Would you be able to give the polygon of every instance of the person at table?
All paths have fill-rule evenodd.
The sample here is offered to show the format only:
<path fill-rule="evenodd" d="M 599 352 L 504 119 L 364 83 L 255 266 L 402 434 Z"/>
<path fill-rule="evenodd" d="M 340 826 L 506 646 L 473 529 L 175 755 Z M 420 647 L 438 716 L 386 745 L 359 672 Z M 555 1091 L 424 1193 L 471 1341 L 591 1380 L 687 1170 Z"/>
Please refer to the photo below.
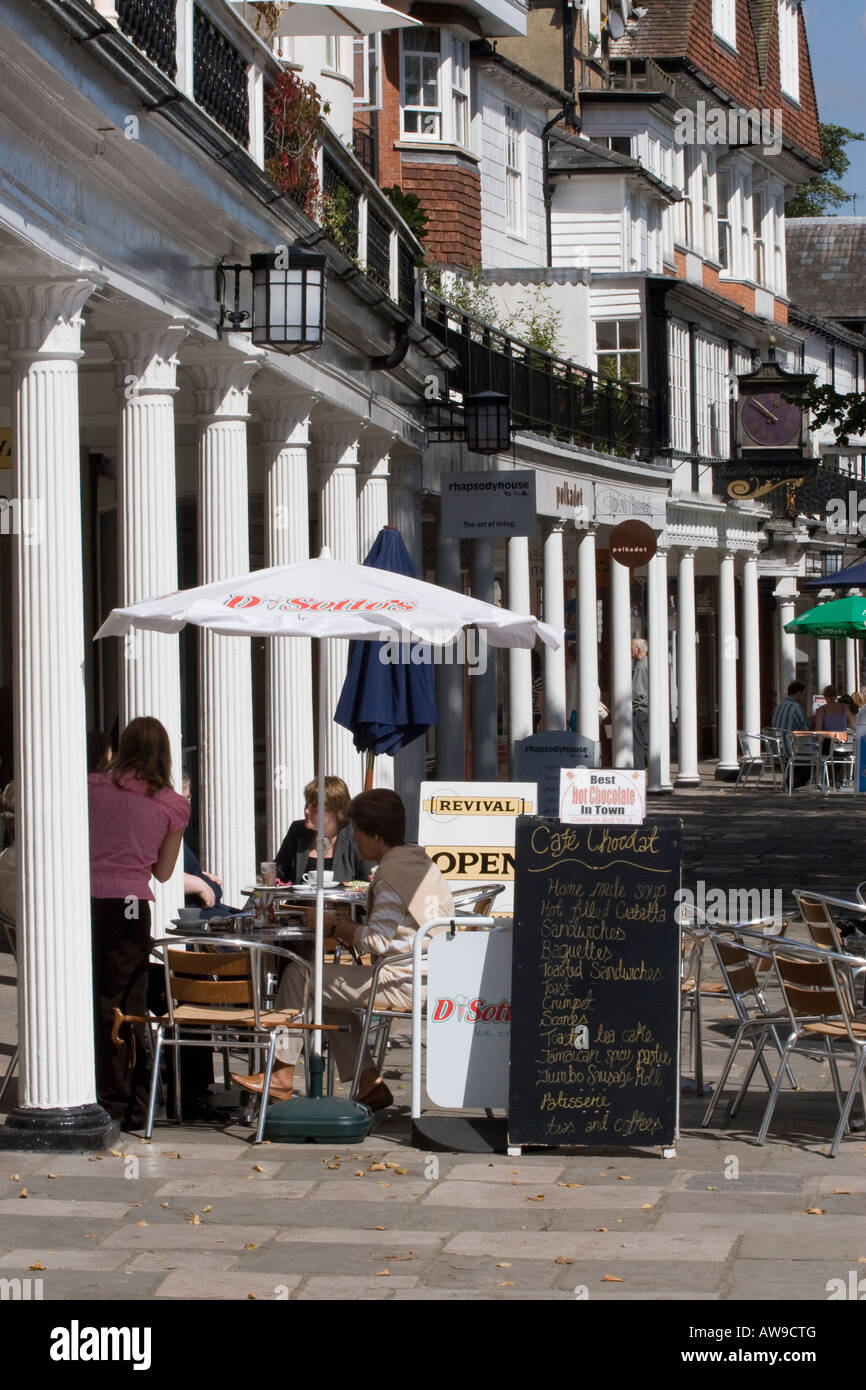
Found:
<path fill-rule="evenodd" d="M 827 732 L 844 732 L 855 726 L 855 718 L 852 710 L 847 703 L 842 703 L 832 686 L 826 686 L 823 692 L 825 704 L 818 709 L 815 718 L 815 730 Z"/>
<path fill-rule="evenodd" d="M 777 704 L 773 711 L 771 722 L 773 728 L 789 734 L 801 730 L 810 730 L 811 724 L 805 712 L 806 690 L 805 684 L 795 679 L 788 685 L 786 698 Z M 804 765 L 794 766 L 792 788 L 799 788 L 811 781 L 811 769 Z M 793 749 L 793 741 L 785 740 L 785 744 L 790 743 Z"/>
<path fill-rule="evenodd" d="M 332 871 L 336 882 L 345 882 L 369 878 L 374 865 L 360 855 L 346 817 L 350 799 L 348 787 L 341 778 L 326 775 L 324 827 L 325 848 L 324 869 Z M 318 819 L 318 783 L 314 779 L 304 787 L 304 819 L 292 823 L 275 857 L 278 880 L 285 883 L 303 883 L 304 873 L 315 873 L 317 866 L 316 834 Z"/>
<path fill-rule="evenodd" d="M 360 856 L 379 865 L 369 892 L 365 921 L 359 925 L 352 921 L 349 908 L 325 912 L 325 929 L 361 954 L 370 953 L 376 963 L 411 951 L 416 931 L 428 921 L 455 913 L 450 887 L 422 847 L 405 843 L 405 808 L 398 794 L 384 788 L 361 793 L 350 802 L 347 812 Z M 353 1079 L 363 1022 L 356 1011 L 368 1004 L 373 966 L 338 964 L 323 966 L 323 1021 L 349 1024 L 349 1030 L 328 1035 L 341 1081 Z M 412 1000 L 412 960 L 384 966 L 379 976 L 376 1004 L 383 1008 L 410 1009 Z M 278 1045 L 270 1090 L 271 1098 L 286 1099 L 292 1095 L 294 1071 L 302 1046 L 302 1034 L 288 1032 L 286 1043 Z M 375 1112 L 393 1103 L 391 1092 L 374 1066 L 368 1050 L 363 1059 L 357 1098 Z M 291 962 L 282 978 L 277 997 L 277 1009 L 301 1009 L 304 1004 L 304 973 Z M 245 1076 L 234 1074 L 232 1079 L 246 1090 L 261 1093 L 264 1075 Z M 308 925 L 314 925 L 314 909 L 307 909 Z"/>
<path fill-rule="evenodd" d="M 223 892 L 221 882 L 216 875 L 203 870 L 199 859 L 185 837 L 183 847 L 183 860 L 185 908 L 200 908 L 202 920 L 217 916 L 241 914 L 241 909 L 229 906 L 223 902 Z M 187 801 L 191 803 L 191 779 L 188 773 L 183 774 L 182 793 Z"/>
<path fill-rule="evenodd" d="M 150 943 L 151 876 L 165 884 L 172 876 L 190 814 L 190 804 L 172 787 L 170 739 L 163 725 L 152 717 L 135 718 L 124 730 L 109 770 L 88 776 L 96 1086 L 99 1103 L 127 1129 L 141 1128 L 146 1118 L 148 1091 L 148 1067 L 143 1024 L 126 1024 L 118 1047 L 110 1040 L 116 1005 L 125 1015 L 146 1015 Z"/>

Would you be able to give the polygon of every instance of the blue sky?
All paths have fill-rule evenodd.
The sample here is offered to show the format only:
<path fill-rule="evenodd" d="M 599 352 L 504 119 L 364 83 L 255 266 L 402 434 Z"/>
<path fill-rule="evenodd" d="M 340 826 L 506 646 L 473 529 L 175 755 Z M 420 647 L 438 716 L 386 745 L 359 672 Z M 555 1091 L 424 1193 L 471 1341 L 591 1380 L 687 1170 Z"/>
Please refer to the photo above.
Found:
<path fill-rule="evenodd" d="M 866 132 L 866 0 L 805 0 L 803 7 L 817 97 L 820 120 Z M 866 142 L 847 146 L 852 165 L 842 183 L 846 190 L 857 195 L 857 216 L 866 216 Z M 840 215 L 852 215 L 853 207 L 849 204 L 837 210 Z"/>

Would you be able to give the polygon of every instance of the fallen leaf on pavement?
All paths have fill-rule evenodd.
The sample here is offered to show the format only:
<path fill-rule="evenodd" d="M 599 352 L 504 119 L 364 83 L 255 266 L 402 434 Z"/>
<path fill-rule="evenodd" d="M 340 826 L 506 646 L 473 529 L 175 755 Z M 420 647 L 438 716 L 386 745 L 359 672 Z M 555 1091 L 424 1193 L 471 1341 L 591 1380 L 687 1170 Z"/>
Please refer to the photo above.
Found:
<path fill-rule="evenodd" d="M 207 1205 L 202 1208 L 202 1213 L 209 1213 L 212 1209 L 212 1205 Z"/>
<path fill-rule="evenodd" d="M 111 1156 L 118 1157 L 122 1157 L 124 1156 L 123 1152 L 117 1149 L 112 1149 L 110 1152 Z"/>
<path fill-rule="evenodd" d="M 631 1179 L 630 1175 L 623 1175 L 618 1175 L 618 1180 L 626 1181 L 630 1181 Z"/>
<path fill-rule="evenodd" d="M 528 1196 L 523 1200 L 530 1201 L 541 1201 L 545 1200 L 545 1194 L 538 1194 L 534 1196 Z"/>
<path fill-rule="evenodd" d="M 597 1228 L 593 1228 L 598 1232 L 607 1232 L 609 1228 L 603 1227 L 599 1227 Z"/>
<path fill-rule="evenodd" d="M 260 1173 L 263 1173 L 267 1171 L 265 1167 L 261 1164 L 253 1165 L 252 1171 Z"/>
<path fill-rule="evenodd" d="M 37 1261 L 29 1265 L 29 1270 L 34 1271 L 44 1270 L 46 1268 L 41 1262 Z"/>
<path fill-rule="evenodd" d="M 507 1268 L 511 1267 L 511 1262 L 497 1262 L 497 1268 Z"/>
<path fill-rule="evenodd" d="M 626 1282 L 624 1277 L 606 1274 L 602 1277 L 600 1282 Z"/>
<path fill-rule="evenodd" d="M 256 1293 L 250 1292 L 246 1295 L 249 1300 L 255 1300 L 257 1297 Z"/>
<path fill-rule="evenodd" d="M 199 1214 L 195 1212 L 189 1223 L 195 1226 L 201 1225 Z"/>
<path fill-rule="evenodd" d="M 377 1226 L 373 1228 L 378 1231 L 384 1231 L 388 1229 L 387 1227 L 383 1226 Z"/>
<path fill-rule="evenodd" d="M 137 1225 L 139 1228 L 143 1227 L 147 1227 L 148 1223 L 143 1220 L 139 1222 L 138 1221 Z"/>
<path fill-rule="evenodd" d="M 57 1179 L 59 1175 L 55 1173 L 50 1173 L 46 1175 L 48 1179 Z"/>
<path fill-rule="evenodd" d="M 513 1281 L 507 1280 L 508 1281 L 503 1281 L 499 1283 L 498 1287 L 513 1287 Z"/>
<path fill-rule="evenodd" d="M 709 1191 L 713 1191 L 717 1190 L 717 1187 L 708 1185 L 705 1189 Z"/>
<path fill-rule="evenodd" d="M 852 1195 L 852 1189 L 834 1189 L 834 1195 Z"/>
<path fill-rule="evenodd" d="M 560 1265 L 569 1265 L 575 1263 L 575 1261 L 572 1257 L 560 1256 L 555 1258 L 554 1262 Z"/>
<path fill-rule="evenodd" d="M 816 1215 L 825 1214 L 825 1210 L 821 1208 L 817 1207 L 811 1207 L 807 1209 L 806 1214 L 814 1214 Z"/>
<path fill-rule="evenodd" d="M 377 1272 L 376 1277 L 385 1277 L 389 1276 L 389 1269 L 384 1269 Z"/>
<path fill-rule="evenodd" d="M 20 1179 L 20 1174 L 13 1173 L 10 1180 L 18 1182 Z"/>
<path fill-rule="evenodd" d="M 652 1210 L 652 1204 L 648 1203 L 644 1203 L 646 1204 L 642 1204 L 641 1210 Z"/>
<path fill-rule="evenodd" d="M 385 1162 L 375 1162 L 370 1165 L 370 1172 L 382 1172 L 387 1171 Z"/>
<path fill-rule="evenodd" d="M 24 1199 L 28 1198 L 28 1192 L 25 1186 L 20 1190 L 19 1194 L 19 1198 Z"/>
<path fill-rule="evenodd" d="M 248 1250 L 253 1250 L 257 1248 L 257 1243 L 248 1243 L 243 1247 Z"/>
<path fill-rule="evenodd" d="M 165 1202 L 160 1204 L 160 1209 L 165 1209 L 169 1207 L 169 1202 Z"/>
<path fill-rule="evenodd" d="M 386 1189 L 391 1187 L 392 1184 L 389 1182 L 380 1181 L 378 1185 L 381 1187 Z"/>

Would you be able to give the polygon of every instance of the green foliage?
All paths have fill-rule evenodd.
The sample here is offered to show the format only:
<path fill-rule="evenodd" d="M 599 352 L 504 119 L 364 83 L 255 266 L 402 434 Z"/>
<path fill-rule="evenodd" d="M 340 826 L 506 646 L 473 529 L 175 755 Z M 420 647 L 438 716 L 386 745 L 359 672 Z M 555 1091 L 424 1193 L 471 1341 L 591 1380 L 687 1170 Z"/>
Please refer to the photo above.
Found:
<path fill-rule="evenodd" d="M 849 446 L 851 436 L 866 436 L 866 395 L 860 393 L 840 394 L 830 385 L 810 385 L 802 395 L 792 399 L 797 404 L 810 410 L 812 427 L 816 429 L 828 425 L 833 429 L 836 442 L 843 446 Z"/>
<path fill-rule="evenodd" d="M 836 215 L 832 210 L 843 206 L 853 201 L 853 195 L 845 191 L 840 183 L 821 174 L 799 187 L 785 208 L 786 217 L 791 218 L 831 216 Z M 866 141 L 866 134 L 852 131 L 845 127 L 821 123 L 820 130 L 824 161 L 830 172 L 840 179 L 844 177 L 850 165 L 850 160 L 845 147 L 850 141 Z"/>
<path fill-rule="evenodd" d="M 314 85 L 301 81 L 292 71 L 284 70 L 267 92 L 265 100 L 267 157 L 265 163 L 266 170 L 282 192 L 293 197 L 307 213 L 315 206 L 319 191 L 316 152 L 321 126 L 321 118 L 330 108 L 322 101 Z"/>
<path fill-rule="evenodd" d="M 540 351 L 557 356 L 561 354 L 562 314 L 554 308 L 540 285 L 534 285 L 522 295 L 514 310 L 501 325 L 503 330 L 521 339 Z"/>
<path fill-rule="evenodd" d="M 417 194 L 405 191 L 398 185 L 382 188 L 384 193 L 413 234 L 419 241 L 423 242 L 427 236 L 428 216 Z"/>
<path fill-rule="evenodd" d="M 355 250 L 350 230 L 350 221 L 352 209 L 352 195 L 350 190 L 345 184 L 339 184 L 332 193 L 324 195 L 314 209 L 312 214 L 331 240 L 347 255 L 354 260 Z"/>

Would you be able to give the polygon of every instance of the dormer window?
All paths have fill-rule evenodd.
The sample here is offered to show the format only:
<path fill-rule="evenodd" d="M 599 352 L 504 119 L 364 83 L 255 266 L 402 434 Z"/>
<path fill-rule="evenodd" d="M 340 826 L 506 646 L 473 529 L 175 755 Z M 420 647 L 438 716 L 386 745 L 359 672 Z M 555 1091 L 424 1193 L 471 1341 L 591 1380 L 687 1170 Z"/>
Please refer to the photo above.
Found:
<path fill-rule="evenodd" d="M 736 0 L 712 0 L 712 25 L 714 36 L 720 39 L 732 48 L 736 50 Z"/>

